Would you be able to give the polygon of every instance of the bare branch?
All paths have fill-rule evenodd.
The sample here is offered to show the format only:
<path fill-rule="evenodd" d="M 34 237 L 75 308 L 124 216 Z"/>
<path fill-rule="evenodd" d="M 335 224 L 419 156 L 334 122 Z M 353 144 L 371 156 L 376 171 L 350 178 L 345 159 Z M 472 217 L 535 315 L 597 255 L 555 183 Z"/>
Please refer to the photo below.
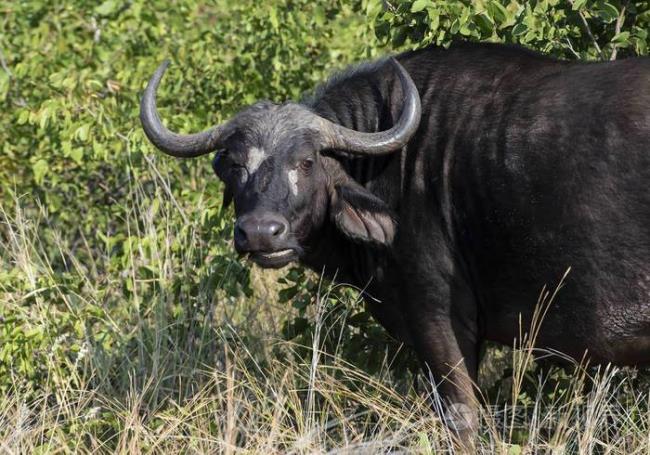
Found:
<path fill-rule="evenodd" d="M 604 56 L 602 50 L 599 45 L 589 26 L 589 25 L 582 11 L 578 10 L 577 12 L 582 21 L 583 25 L 595 48 L 601 60 L 604 60 Z M 569 2 L 573 5 L 575 1 L 571 0 Z"/>
<path fill-rule="evenodd" d="M 393 13 L 397 11 L 397 8 L 393 5 L 387 0 L 384 0 L 382 1 L 384 9 L 393 12 Z"/>
<path fill-rule="evenodd" d="M 9 77 L 13 77 L 13 75 L 7 64 L 2 47 L 0 47 L 0 64 L 5 72 L 7 73 Z"/>
<path fill-rule="evenodd" d="M 568 48 L 577 59 L 579 59 L 581 58 L 580 54 L 577 53 L 573 47 L 571 42 L 569 38 L 565 38 L 568 46 Z"/>
<path fill-rule="evenodd" d="M 625 12 L 629 1 L 626 1 L 623 5 L 620 13 L 617 19 L 615 27 L 615 36 L 617 36 L 621 31 L 625 18 Z M 618 47 L 614 44 L 614 48 L 610 57 L 610 60 L 616 60 L 617 56 Z"/>
<path fill-rule="evenodd" d="M 605 58 L 600 47 L 596 39 L 591 30 L 585 17 L 582 12 L 579 11 L 579 15 L 587 32 L 593 43 L 595 48 L 598 53 L 601 60 Z"/>

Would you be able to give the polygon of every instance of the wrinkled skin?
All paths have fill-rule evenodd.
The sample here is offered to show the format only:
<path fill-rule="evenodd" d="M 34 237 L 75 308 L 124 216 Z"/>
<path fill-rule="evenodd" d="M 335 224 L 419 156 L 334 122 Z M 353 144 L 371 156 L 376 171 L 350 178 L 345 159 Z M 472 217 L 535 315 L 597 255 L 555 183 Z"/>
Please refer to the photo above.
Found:
<path fill-rule="evenodd" d="M 407 145 L 388 155 L 365 157 L 318 149 L 320 131 L 301 121 L 301 105 L 259 103 L 235 118 L 236 128 L 214 160 L 214 171 L 226 184 L 226 199 L 233 199 L 237 216 L 234 245 L 264 267 L 279 267 L 295 260 L 366 290 L 367 304 L 377 319 L 394 336 L 413 347 L 448 405 L 447 422 L 461 432 L 476 429 L 476 401 L 472 383 L 476 380 L 479 348 L 484 339 L 510 344 L 520 335 L 520 315 L 524 331 L 529 327 L 538 296 L 544 284 L 553 289 L 568 268 L 573 268 L 549 309 L 537 339 L 537 346 L 554 349 L 579 359 L 586 353 L 593 361 L 645 366 L 650 359 L 650 200 L 647 189 L 650 176 L 650 59 L 635 59 L 595 64 L 561 62 L 512 46 L 462 44 L 446 50 L 429 48 L 396 56 L 417 85 L 423 108 L 419 128 Z M 382 63 L 359 68 L 328 83 L 304 106 L 322 117 L 358 131 L 380 131 L 389 128 L 401 114 L 401 88 L 392 70 Z"/>
<path fill-rule="evenodd" d="M 234 200 L 237 219 L 234 235 L 236 250 L 242 254 L 250 254 L 251 259 L 265 267 L 281 267 L 295 260 L 305 260 L 313 255 L 313 248 L 319 244 L 326 222 L 331 223 L 350 239 L 384 247 L 390 244 L 395 234 L 393 215 L 384 202 L 365 189 L 348 174 L 339 160 L 325 154 L 318 148 L 321 132 L 314 128 L 305 127 L 302 115 L 306 108 L 293 103 L 278 105 L 261 101 L 241 113 L 231 127 L 236 131 L 224 140 L 223 150 L 217 153 L 213 161 L 213 168 L 216 174 L 226 185 L 225 201 Z"/>

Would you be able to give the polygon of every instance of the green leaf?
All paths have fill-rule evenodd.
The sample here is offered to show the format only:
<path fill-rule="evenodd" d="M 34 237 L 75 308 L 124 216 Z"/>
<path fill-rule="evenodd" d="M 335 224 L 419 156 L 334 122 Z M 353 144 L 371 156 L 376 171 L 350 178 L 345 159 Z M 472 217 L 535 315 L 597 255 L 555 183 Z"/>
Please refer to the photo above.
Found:
<path fill-rule="evenodd" d="M 429 20 L 430 20 L 429 26 L 429 30 L 434 31 L 435 31 L 439 28 L 440 20 L 440 15 L 439 11 L 433 8 L 429 8 L 427 11 L 428 11 Z"/>
<path fill-rule="evenodd" d="M 513 36 L 520 36 L 525 34 L 528 30 L 528 28 L 526 24 L 522 23 L 518 23 L 513 27 L 512 32 Z"/>
<path fill-rule="evenodd" d="M 474 24 L 468 21 L 464 21 L 466 22 L 463 22 L 459 30 L 459 34 L 466 36 L 470 36 L 474 28 Z"/>
<path fill-rule="evenodd" d="M 493 31 L 494 27 L 494 22 L 488 13 L 484 11 L 479 14 L 475 17 L 474 21 L 478 26 L 484 34 L 489 34 Z"/>
<path fill-rule="evenodd" d="M 395 32 L 393 33 L 391 42 L 394 47 L 398 47 L 402 45 L 405 41 L 407 37 L 407 33 L 408 29 L 406 26 L 401 26 L 396 28 Z"/>
<path fill-rule="evenodd" d="M 572 8 L 575 12 L 576 11 L 583 9 L 586 3 L 586 0 L 574 0 L 572 3 Z"/>
<path fill-rule="evenodd" d="M 49 107 L 45 107 L 40 110 L 38 114 L 39 116 L 39 128 L 41 129 L 45 129 L 48 123 L 49 117 L 51 113 L 51 109 Z"/>
<path fill-rule="evenodd" d="M 432 6 L 433 6 L 433 4 L 431 0 L 417 0 L 412 4 L 411 9 L 411 13 L 416 13 L 422 11 L 426 8 Z"/>
<path fill-rule="evenodd" d="M 34 174 L 34 178 L 37 184 L 42 184 L 44 176 L 46 175 L 49 169 L 48 162 L 43 159 L 38 159 L 32 166 L 32 170 Z"/>
<path fill-rule="evenodd" d="M 417 436 L 418 436 L 418 445 L 420 450 L 418 452 L 426 454 L 431 454 L 435 453 L 428 434 L 425 432 L 419 432 Z"/>
<path fill-rule="evenodd" d="M 603 2 L 598 4 L 598 8 L 596 13 L 604 22 L 608 23 L 612 22 L 618 18 L 619 13 L 616 7 L 609 3 Z"/>
<path fill-rule="evenodd" d="M 325 23 L 327 19 L 324 7 L 319 5 L 315 7 L 314 12 L 313 18 L 316 24 L 316 25 L 321 26 Z"/>
<path fill-rule="evenodd" d="M 119 6 L 117 2 L 113 0 L 107 0 L 94 9 L 96 13 L 101 16 L 108 16 L 114 13 L 118 10 Z"/>
<path fill-rule="evenodd" d="M 627 43 L 630 36 L 630 32 L 626 31 L 623 31 L 614 36 L 611 41 L 613 43 L 621 44 L 622 43 Z"/>
<path fill-rule="evenodd" d="M 70 157 L 78 164 L 82 164 L 83 158 L 83 148 L 79 147 L 74 147 L 70 152 Z"/>
<path fill-rule="evenodd" d="M 91 125 L 87 123 L 81 126 L 77 129 L 75 133 L 75 137 L 79 140 L 83 142 L 85 142 L 88 140 L 90 128 Z"/>
<path fill-rule="evenodd" d="M 20 111 L 19 116 L 18 114 L 17 124 L 22 125 L 27 123 L 29 119 L 30 114 L 29 110 L 25 109 L 24 109 Z"/>
<path fill-rule="evenodd" d="M 493 1 L 488 4 L 488 10 L 495 23 L 499 24 L 507 21 L 509 15 L 507 10 L 497 1 Z"/>
<path fill-rule="evenodd" d="M 279 18 L 278 20 L 277 10 L 274 8 L 270 8 L 269 13 L 269 20 L 273 28 L 276 30 L 279 28 Z"/>

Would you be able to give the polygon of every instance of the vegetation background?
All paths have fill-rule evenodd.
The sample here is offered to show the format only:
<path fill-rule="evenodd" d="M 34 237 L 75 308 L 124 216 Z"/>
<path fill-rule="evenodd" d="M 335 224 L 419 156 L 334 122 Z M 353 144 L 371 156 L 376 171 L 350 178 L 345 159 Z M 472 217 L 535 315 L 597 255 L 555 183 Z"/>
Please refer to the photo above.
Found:
<path fill-rule="evenodd" d="M 394 51 L 461 40 L 519 43 L 565 59 L 604 60 L 647 54 L 650 1 L 367 0 L 343 1 L 275 0 L 264 1 L 128 0 L 86 1 L 0 0 L 0 453 L 119 452 L 383 452 L 402 449 L 410 452 L 437 453 L 451 450 L 449 435 L 429 408 L 432 400 L 414 378 L 414 358 L 369 318 L 355 291 L 329 284 L 299 268 L 264 273 L 238 260 L 231 249 L 232 212 L 221 209 L 221 189 L 206 158 L 183 162 L 157 153 L 144 138 L 138 119 L 138 100 L 147 80 L 164 57 L 173 59 L 159 99 L 166 123 L 183 132 L 196 131 L 227 118 L 243 106 L 259 99 L 295 99 L 350 63 Z M 649 453 L 648 374 L 627 369 L 593 368 L 569 362 L 565 367 L 542 368 L 524 342 L 513 349 L 488 349 L 480 378 L 485 394 L 480 450 L 486 453 L 580 452 L 585 453 Z"/>

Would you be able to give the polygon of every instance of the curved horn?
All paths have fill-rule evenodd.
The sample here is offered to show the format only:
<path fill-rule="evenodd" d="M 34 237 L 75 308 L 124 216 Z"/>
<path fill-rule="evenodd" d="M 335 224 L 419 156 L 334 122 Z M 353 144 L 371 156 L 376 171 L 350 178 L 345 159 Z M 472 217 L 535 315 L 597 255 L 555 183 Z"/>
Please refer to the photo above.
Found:
<path fill-rule="evenodd" d="M 375 133 L 360 132 L 326 121 L 325 130 L 330 134 L 326 134 L 326 147 L 334 148 L 355 154 L 366 155 L 378 155 L 391 153 L 406 145 L 419 126 L 421 115 L 421 104 L 418 90 L 410 76 L 402 66 L 395 58 L 389 59 L 395 67 L 401 84 L 404 98 L 402 111 L 399 119 L 395 125 L 388 130 Z"/>
<path fill-rule="evenodd" d="M 157 113 L 156 100 L 156 91 L 170 61 L 166 59 L 157 69 L 148 83 L 140 104 L 140 119 L 145 133 L 149 139 L 157 148 L 170 155 L 177 157 L 190 158 L 209 153 L 218 148 L 224 125 L 218 125 L 199 133 L 183 135 L 172 132 L 163 125 Z"/>

